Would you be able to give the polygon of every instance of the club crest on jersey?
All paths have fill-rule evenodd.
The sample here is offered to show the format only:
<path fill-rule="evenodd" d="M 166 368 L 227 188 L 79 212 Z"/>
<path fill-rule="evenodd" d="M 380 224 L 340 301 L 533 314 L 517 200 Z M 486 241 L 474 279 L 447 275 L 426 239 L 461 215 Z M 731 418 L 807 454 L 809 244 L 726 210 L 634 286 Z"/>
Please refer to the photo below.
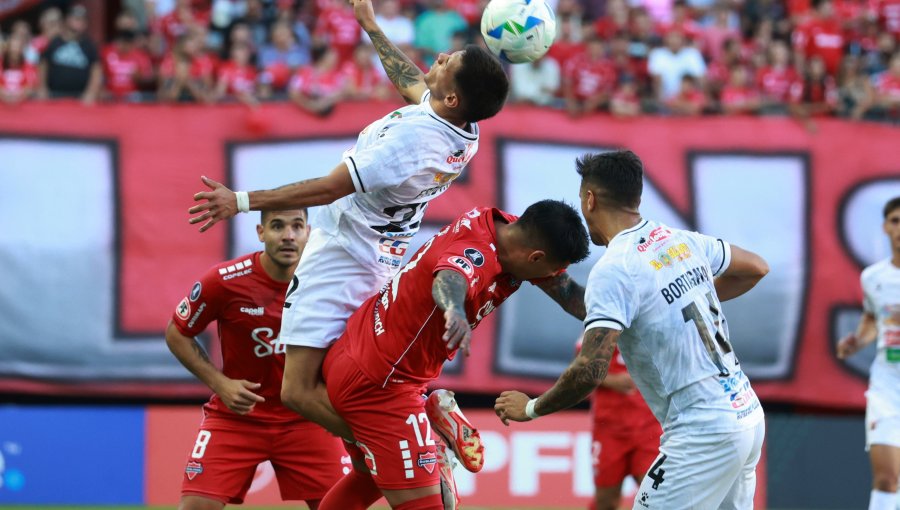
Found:
<path fill-rule="evenodd" d="M 189 480 L 193 480 L 197 475 L 202 474 L 203 470 L 202 464 L 198 462 L 193 461 L 189 461 L 186 466 L 185 471 L 186 475 Z"/>
<path fill-rule="evenodd" d="M 199 298 L 201 294 L 202 288 L 201 284 L 198 280 L 193 286 L 190 293 L 189 298 L 190 302 L 196 302 Z"/>
<path fill-rule="evenodd" d="M 392 119 L 402 118 L 403 115 L 401 111 L 397 110 L 399 111 L 394 111 L 394 112 L 390 114 L 389 118 Z"/>
<path fill-rule="evenodd" d="M 481 267 L 484 262 L 484 257 L 480 251 L 474 248 L 468 248 L 464 250 L 464 256 L 470 260 L 475 267 Z"/>
<path fill-rule="evenodd" d="M 407 250 L 409 243 L 406 241 L 388 238 L 381 238 L 379 242 L 379 250 L 383 253 L 400 257 L 404 255 Z"/>
<path fill-rule="evenodd" d="M 433 472 L 437 463 L 436 453 L 432 452 L 428 452 L 424 453 L 419 453 L 417 463 L 418 467 L 425 469 L 429 474 L 433 473 Z"/>
<path fill-rule="evenodd" d="M 191 307 L 189 303 L 188 298 L 183 298 L 179 304 L 176 309 L 176 313 L 179 318 L 186 320 L 190 317 Z"/>
<path fill-rule="evenodd" d="M 461 269 L 466 275 L 471 277 L 474 273 L 474 269 L 472 265 L 469 260 L 464 257 L 458 256 L 452 256 L 448 258 L 449 262 L 455 266 Z"/>

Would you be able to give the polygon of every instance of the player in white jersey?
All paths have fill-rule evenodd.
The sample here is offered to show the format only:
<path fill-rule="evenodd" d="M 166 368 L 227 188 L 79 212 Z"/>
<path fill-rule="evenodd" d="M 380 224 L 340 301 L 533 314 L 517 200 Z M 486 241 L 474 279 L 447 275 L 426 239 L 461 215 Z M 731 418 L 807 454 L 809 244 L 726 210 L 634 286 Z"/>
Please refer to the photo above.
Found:
<path fill-rule="evenodd" d="M 570 407 L 587 397 L 605 377 L 616 344 L 637 387 L 663 428 L 659 455 L 643 480 L 634 503 L 634 509 L 683 510 L 752 509 L 755 486 L 755 470 L 764 437 L 764 418 L 762 408 L 732 349 L 720 301 L 737 297 L 752 288 L 768 271 L 767 263 L 757 255 L 703 234 L 675 229 L 641 217 L 638 210 L 642 188 L 642 162 L 629 150 L 586 156 L 576 162 L 582 180 L 580 192 L 582 210 L 594 243 L 608 248 L 590 274 L 585 294 L 587 313 L 583 349 L 550 390 L 534 400 L 519 392 L 503 392 L 494 407 L 501 420 L 525 421 Z"/>
<path fill-rule="evenodd" d="M 896 496 L 900 474 L 900 196 L 890 200 L 884 207 L 884 231 L 890 239 L 892 250 L 892 257 L 867 267 L 862 273 L 861 280 L 864 298 L 863 315 L 856 331 L 841 339 L 837 347 L 837 355 L 843 360 L 877 339 L 877 353 L 871 367 L 866 410 L 866 447 L 869 452 L 873 473 L 873 489 L 870 497 L 869 510 L 895 510 L 898 502 Z"/>

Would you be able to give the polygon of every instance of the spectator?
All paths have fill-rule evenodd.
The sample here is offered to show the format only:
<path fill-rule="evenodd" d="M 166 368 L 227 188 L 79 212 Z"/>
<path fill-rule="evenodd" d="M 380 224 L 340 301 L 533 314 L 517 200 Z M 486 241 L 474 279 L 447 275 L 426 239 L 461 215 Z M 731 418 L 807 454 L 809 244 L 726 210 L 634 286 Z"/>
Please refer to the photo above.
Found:
<path fill-rule="evenodd" d="M 361 30 L 352 10 L 341 0 L 330 0 L 331 2 L 326 9 L 321 12 L 317 21 L 314 33 L 315 43 L 319 45 L 329 45 L 336 51 L 340 64 L 352 60 L 354 50 L 361 39 Z"/>
<path fill-rule="evenodd" d="M 334 48 L 327 46 L 314 47 L 312 52 L 313 66 L 300 68 L 292 79 L 289 88 L 289 98 L 302 109 L 319 116 L 327 116 L 332 112 L 336 103 L 348 96 L 350 88 L 346 75 L 340 72 L 338 68 L 338 54 Z"/>
<path fill-rule="evenodd" d="M 197 4 L 191 0 L 176 0 L 174 10 L 158 19 L 156 29 L 163 37 L 168 47 L 172 47 L 179 38 L 185 35 L 194 28 L 209 26 L 210 14 L 208 10 L 198 8 Z"/>
<path fill-rule="evenodd" d="M 267 15 L 267 12 L 261 0 L 246 0 L 246 15 L 238 21 L 245 25 L 249 32 L 249 38 L 251 42 L 251 47 L 255 49 L 264 46 L 269 39 L 269 27 L 272 21 L 271 15 Z"/>
<path fill-rule="evenodd" d="M 641 102 L 638 93 L 638 86 L 633 77 L 625 75 L 620 81 L 619 86 L 612 96 L 610 102 L 610 111 L 614 116 L 621 117 L 632 117 L 642 114 Z"/>
<path fill-rule="evenodd" d="M 707 100 L 698 79 L 692 75 L 686 73 L 681 80 L 681 85 L 677 94 L 668 99 L 664 104 L 668 112 L 676 115 L 691 116 L 697 116 L 701 114 L 706 106 Z"/>
<path fill-rule="evenodd" d="M 734 13 L 728 8 L 727 4 L 718 4 L 713 11 L 713 21 L 711 25 L 703 28 L 699 35 L 704 54 L 708 57 L 710 61 L 717 61 L 722 60 L 726 41 L 731 40 L 740 40 L 740 34 L 737 27 L 733 26 L 731 20 Z"/>
<path fill-rule="evenodd" d="M 155 77 L 151 61 L 149 55 L 135 44 L 137 33 L 131 29 L 124 28 L 117 31 L 112 42 L 103 49 L 102 54 L 103 71 L 106 91 L 116 100 L 128 99 L 133 100 L 140 100 L 140 89 L 145 85 L 152 83 Z"/>
<path fill-rule="evenodd" d="M 869 4 L 874 7 L 875 13 L 880 24 L 886 32 L 890 33 L 896 38 L 900 38 L 900 0 L 874 0 Z"/>
<path fill-rule="evenodd" d="M 217 81 L 214 94 L 215 101 L 228 97 L 232 97 L 249 106 L 254 106 L 258 104 L 256 97 L 257 72 L 255 67 L 251 62 L 253 54 L 250 45 L 246 43 L 235 43 L 231 47 L 229 60 L 220 66 L 217 73 Z"/>
<path fill-rule="evenodd" d="M 295 40 L 295 34 L 292 29 L 290 22 L 282 20 L 272 25 L 271 44 L 264 46 L 260 53 L 259 63 L 262 70 L 261 81 L 264 87 L 271 91 L 284 92 L 292 74 L 299 68 L 310 63 L 310 47 L 311 41 L 308 39 L 299 41 Z"/>
<path fill-rule="evenodd" d="M 85 33 L 87 28 L 87 11 L 82 5 L 75 5 L 66 18 L 63 30 L 49 43 L 42 56 L 39 69 L 40 97 L 78 97 L 86 104 L 92 104 L 97 100 L 102 84 L 102 73 L 97 46 Z"/>
<path fill-rule="evenodd" d="M 839 106 L 841 115 L 856 120 L 862 119 L 874 107 L 875 97 L 873 86 L 868 76 L 861 72 L 861 62 L 859 58 L 847 56 L 842 62 L 842 70 L 840 80 L 839 96 L 840 100 Z"/>
<path fill-rule="evenodd" d="M 683 85 L 683 78 L 688 75 L 694 77 L 698 83 L 706 75 L 706 66 L 702 56 L 696 48 L 685 46 L 684 36 L 680 31 L 674 30 L 667 33 L 665 39 L 665 46 L 653 49 L 650 53 L 648 61 L 648 70 L 653 80 L 657 98 L 662 101 L 666 101 L 678 94 Z"/>
<path fill-rule="evenodd" d="M 769 64 L 757 70 L 756 81 L 762 97 L 763 107 L 768 110 L 775 108 L 781 108 L 789 102 L 792 85 L 799 80 L 799 76 L 790 63 L 790 54 L 787 44 L 782 41 L 772 41 L 769 52 Z"/>
<path fill-rule="evenodd" d="M 392 97 L 394 89 L 389 83 L 386 76 L 380 67 L 376 67 L 373 59 L 375 55 L 374 49 L 368 44 L 362 43 L 357 46 L 352 61 L 345 63 L 341 70 L 348 82 L 348 99 L 359 100 L 386 100 Z"/>
<path fill-rule="evenodd" d="M 451 46 L 453 34 L 467 29 L 468 25 L 459 13 L 448 9 L 444 0 L 430 0 L 430 8 L 421 13 L 415 21 L 415 46 L 423 51 L 426 63 L 430 65 L 439 53 L 444 51 Z"/>
<path fill-rule="evenodd" d="M 892 118 L 896 120 L 900 111 L 900 52 L 898 52 L 891 58 L 889 68 L 877 78 L 875 85 L 875 92 L 876 104 L 887 112 Z"/>
<path fill-rule="evenodd" d="M 0 100 L 8 104 L 14 104 L 19 103 L 27 99 L 33 94 L 38 82 L 37 70 L 35 66 L 27 61 L 26 56 L 27 44 L 22 36 L 11 35 L 5 45 L 0 44 L 3 49 L 0 59 Z"/>
<path fill-rule="evenodd" d="M 893 34 L 886 32 L 882 32 L 877 37 L 875 47 L 867 50 L 864 56 L 864 67 L 867 74 L 874 75 L 879 74 L 887 70 L 890 60 L 897 49 L 897 41 Z"/>
<path fill-rule="evenodd" d="M 630 29 L 630 19 L 628 7 L 626 0 L 609 0 L 606 7 L 606 15 L 598 18 L 594 23 L 595 34 L 603 40 L 609 40 L 620 34 L 627 34 Z"/>
<path fill-rule="evenodd" d="M 609 45 L 610 57 L 620 81 L 626 76 L 633 80 L 638 94 L 642 94 L 649 89 L 650 78 L 647 69 L 647 63 L 646 59 L 635 58 L 631 56 L 629 49 L 629 42 L 627 34 L 618 34 L 612 40 Z"/>
<path fill-rule="evenodd" d="M 557 96 L 561 80 L 561 72 L 559 66 L 553 58 L 543 58 L 530 63 L 511 66 L 510 75 L 511 86 L 510 97 L 511 101 L 529 103 L 542 106 L 549 106 L 559 103 Z"/>
<path fill-rule="evenodd" d="M 599 38 L 594 38 L 588 41 L 585 52 L 569 60 L 563 72 L 563 92 L 567 110 L 571 116 L 579 116 L 586 113 L 590 113 L 606 106 L 616 86 L 617 75 L 614 65 L 606 56 L 605 45 Z"/>
<path fill-rule="evenodd" d="M 557 36 L 555 41 L 548 51 L 547 56 L 555 60 L 561 69 L 565 69 L 569 60 L 574 57 L 584 52 L 586 47 L 582 40 L 582 34 L 581 27 L 577 25 L 574 18 L 570 16 L 566 16 L 557 18 Z"/>
<path fill-rule="evenodd" d="M 750 79 L 748 69 L 744 66 L 738 65 L 731 68 L 730 78 L 727 85 L 722 89 L 720 101 L 723 113 L 730 115 L 741 114 L 751 114 L 756 113 L 759 109 L 761 104 L 759 92 L 753 85 Z"/>
<path fill-rule="evenodd" d="M 832 0 L 818 0 L 818 4 L 813 18 L 797 27 L 793 33 L 793 44 L 799 55 L 807 59 L 819 56 L 825 64 L 827 73 L 831 76 L 836 76 L 843 55 L 844 43 L 843 30 L 836 16 Z"/>
<path fill-rule="evenodd" d="M 158 93 L 158 98 L 163 101 L 187 101 L 210 102 L 213 98 L 213 76 L 215 67 L 214 62 L 209 56 L 204 53 L 202 32 L 191 31 L 179 38 L 173 51 L 163 61 L 160 67 L 160 85 Z"/>
<path fill-rule="evenodd" d="M 808 62 L 806 71 L 802 80 L 795 83 L 791 89 L 791 101 L 790 110 L 793 115 L 804 123 L 808 129 L 814 130 L 815 126 L 810 119 L 814 117 L 831 115 L 835 109 L 838 97 L 837 89 L 834 78 L 828 75 L 824 60 L 820 56 L 815 56 Z"/>
<path fill-rule="evenodd" d="M 723 48 L 720 53 L 720 59 L 711 62 L 707 68 L 706 77 L 706 84 L 709 91 L 714 97 L 719 95 L 721 91 L 730 79 L 732 69 L 737 66 L 744 66 L 747 64 L 743 57 L 741 46 L 738 40 L 734 39 L 726 39 L 723 43 Z"/>
<path fill-rule="evenodd" d="M 62 30 L 62 12 L 57 7 L 51 7 L 42 12 L 39 22 L 40 33 L 31 40 L 31 46 L 40 56 L 45 51 L 50 42 L 60 34 Z"/>
<path fill-rule="evenodd" d="M 692 41 L 696 41 L 700 38 L 703 28 L 692 18 L 690 9 L 685 0 L 675 0 L 673 4 L 671 21 L 660 24 L 661 28 L 659 32 L 666 33 L 673 30 L 678 30 L 688 39 Z"/>
<path fill-rule="evenodd" d="M 32 34 L 30 26 L 25 20 L 19 20 L 14 22 L 11 28 L 9 36 L 10 39 L 15 38 L 20 39 L 20 42 L 25 45 L 24 53 L 26 61 L 32 64 L 38 64 L 40 57 L 40 53 L 38 52 L 31 46 Z"/>
<path fill-rule="evenodd" d="M 645 60 L 649 58 L 649 55 L 652 49 L 659 45 L 660 40 L 653 21 L 645 9 L 636 9 L 633 14 L 633 26 L 631 32 L 631 39 L 630 50 L 632 57 Z"/>
<path fill-rule="evenodd" d="M 397 0 L 383 0 L 377 3 L 377 7 L 376 22 L 381 28 L 386 37 L 396 45 L 413 44 L 415 39 L 415 27 L 412 20 L 401 14 L 401 3 Z M 362 35 L 366 41 L 370 42 L 367 34 Z"/>

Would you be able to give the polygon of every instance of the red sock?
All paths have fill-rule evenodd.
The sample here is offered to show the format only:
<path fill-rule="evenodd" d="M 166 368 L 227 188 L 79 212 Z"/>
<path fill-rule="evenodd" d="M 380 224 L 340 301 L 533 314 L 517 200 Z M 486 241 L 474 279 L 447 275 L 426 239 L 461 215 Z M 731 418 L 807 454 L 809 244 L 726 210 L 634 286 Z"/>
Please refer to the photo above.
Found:
<path fill-rule="evenodd" d="M 443 510 L 444 507 L 442 498 L 440 494 L 436 494 L 427 496 L 406 502 L 397 506 L 393 507 L 393 510 Z"/>
<path fill-rule="evenodd" d="M 360 473 L 352 469 L 351 472 L 345 476 L 330 489 L 319 505 L 319 510 L 365 510 L 381 497 L 381 493 L 371 476 L 367 473 Z"/>

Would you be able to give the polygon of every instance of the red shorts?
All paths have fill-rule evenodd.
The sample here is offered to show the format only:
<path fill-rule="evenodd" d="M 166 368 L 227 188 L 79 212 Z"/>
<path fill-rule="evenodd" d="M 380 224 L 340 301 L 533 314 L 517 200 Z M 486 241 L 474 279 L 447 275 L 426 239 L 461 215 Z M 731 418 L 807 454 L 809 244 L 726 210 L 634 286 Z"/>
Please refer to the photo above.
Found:
<path fill-rule="evenodd" d="M 372 382 L 362 374 L 355 362 L 346 355 L 342 342 L 337 342 L 329 351 L 323 364 L 323 376 L 332 405 L 350 427 L 357 441 L 356 446 L 348 445 L 347 451 L 356 458 L 363 457 L 377 486 L 382 489 L 393 490 L 427 487 L 439 484 L 439 471 L 430 423 L 425 415 L 425 387 L 417 385 L 391 385 L 386 388 Z"/>
<path fill-rule="evenodd" d="M 182 487 L 182 495 L 200 496 L 229 504 L 242 503 L 252 482 L 258 464 L 269 460 L 274 468 L 282 500 L 320 500 L 327 492 L 346 472 L 341 458 L 345 456 L 340 440 L 317 425 L 309 422 L 286 424 L 253 424 L 221 416 L 206 415 L 203 420 L 192 450 L 188 456 Z"/>
<path fill-rule="evenodd" d="M 625 431 L 611 431 L 606 427 L 600 427 L 594 426 L 593 431 L 592 457 L 594 469 L 594 482 L 596 487 L 614 487 L 620 485 L 629 474 L 639 481 L 643 477 L 659 453 L 659 441 L 661 433 L 661 427 L 655 421 L 642 427 Z"/>

